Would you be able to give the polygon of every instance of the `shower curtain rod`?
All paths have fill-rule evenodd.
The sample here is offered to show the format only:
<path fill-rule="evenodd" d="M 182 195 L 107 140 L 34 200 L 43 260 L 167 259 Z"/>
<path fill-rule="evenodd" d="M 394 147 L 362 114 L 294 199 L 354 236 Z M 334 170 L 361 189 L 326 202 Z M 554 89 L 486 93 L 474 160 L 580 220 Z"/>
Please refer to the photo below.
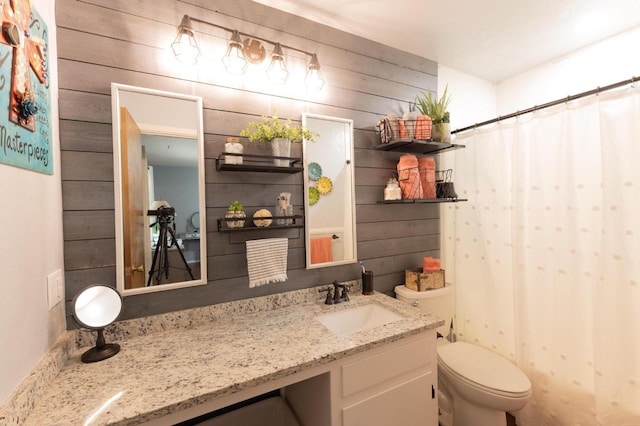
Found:
<path fill-rule="evenodd" d="M 632 77 L 629 79 L 625 80 L 602 87 L 600 87 L 574 95 L 570 95 L 565 98 L 558 99 L 541 105 L 537 105 L 528 109 L 502 116 L 499 116 L 493 119 L 482 122 L 469 126 L 457 129 L 450 132 L 453 134 L 473 129 L 507 119 L 516 117 L 521 115 L 540 110 L 567 102 L 592 95 L 596 95 L 603 92 L 634 83 L 640 81 L 640 77 Z"/>

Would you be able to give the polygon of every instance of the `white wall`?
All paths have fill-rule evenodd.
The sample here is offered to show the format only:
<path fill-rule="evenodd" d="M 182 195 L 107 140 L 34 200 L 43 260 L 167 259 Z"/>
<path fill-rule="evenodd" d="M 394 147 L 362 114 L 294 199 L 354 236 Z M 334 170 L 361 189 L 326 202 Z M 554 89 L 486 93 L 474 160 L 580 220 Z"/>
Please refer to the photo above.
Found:
<path fill-rule="evenodd" d="M 640 27 L 638 27 L 532 69 L 510 78 L 496 85 L 473 76 L 442 65 L 438 69 L 438 83 L 439 95 L 447 84 L 452 97 L 450 108 L 452 129 L 463 127 L 555 100 L 640 75 L 640 55 L 636 54 L 637 48 L 640 43 Z"/>
<path fill-rule="evenodd" d="M 469 126 L 476 123 L 492 119 L 496 116 L 496 89 L 495 85 L 487 81 L 439 64 L 438 69 L 438 96 L 442 96 L 445 86 L 451 96 L 451 102 L 449 108 L 452 130 Z M 447 281 L 455 283 L 453 263 L 455 261 L 454 244 L 451 244 L 455 238 L 455 216 L 447 213 L 456 208 L 456 204 L 444 203 L 441 207 L 441 257 L 442 265 L 446 272 Z M 452 180 L 455 186 L 456 178 L 456 150 L 439 156 L 438 170 L 442 170 L 452 168 L 453 172 Z M 464 192 L 464 188 L 455 187 L 457 193 L 460 198 L 468 198 L 472 196 Z M 455 144 L 455 134 L 452 140 Z"/>
<path fill-rule="evenodd" d="M 439 64 L 438 69 L 438 96 L 441 96 L 446 86 L 451 98 L 451 102 L 449 108 L 451 119 L 451 129 L 453 130 L 475 124 L 476 123 L 494 118 L 496 115 L 496 88 L 494 84 L 477 77 L 473 76 Z"/>
<path fill-rule="evenodd" d="M 63 270 L 62 206 L 58 125 L 57 56 L 55 32 L 55 0 L 32 0 L 32 5 L 47 23 L 49 34 L 49 70 L 51 97 L 52 148 L 55 173 L 51 176 L 6 165 L 0 163 L 0 193 L 3 199 L 0 226 L 0 340 L 0 405 L 4 402 L 64 331 L 65 327 L 64 301 L 49 312 L 47 303 L 46 276 L 58 269 Z"/>
<path fill-rule="evenodd" d="M 640 27 L 631 30 L 570 54 L 501 82 L 497 87 L 497 107 L 498 113 L 503 115 L 565 97 L 621 81 L 636 76 L 640 76 L 640 56 L 637 52 L 640 41 Z"/>

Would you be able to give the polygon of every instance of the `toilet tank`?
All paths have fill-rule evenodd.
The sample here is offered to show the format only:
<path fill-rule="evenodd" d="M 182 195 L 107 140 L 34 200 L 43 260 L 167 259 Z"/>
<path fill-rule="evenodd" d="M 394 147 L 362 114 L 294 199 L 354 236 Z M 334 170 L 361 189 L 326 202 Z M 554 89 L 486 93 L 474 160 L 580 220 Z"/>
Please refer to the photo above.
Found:
<path fill-rule="evenodd" d="M 403 285 L 396 286 L 394 290 L 397 299 L 418 307 L 428 313 L 436 316 L 445 321 L 444 325 L 436 329 L 443 337 L 448 337 L 453 316 L 455 309 L 455 300 L 454 287 L 452 283 L 446 283 L 445 287 L 423 291 L 416 291 L 408 288 Z"/>

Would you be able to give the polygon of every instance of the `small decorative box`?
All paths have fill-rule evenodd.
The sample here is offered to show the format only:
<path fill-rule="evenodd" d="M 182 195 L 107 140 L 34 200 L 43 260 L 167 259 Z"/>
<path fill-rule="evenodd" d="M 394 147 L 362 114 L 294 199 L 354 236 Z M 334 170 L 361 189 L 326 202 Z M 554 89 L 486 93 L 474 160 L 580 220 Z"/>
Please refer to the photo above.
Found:
<path fill-rule="evenodd" d="M 444 270 L 440 269 L 439 271 L 429 272 L 424 273 L 422 268 L 418 268 L 416 269 L 409 269 L 405 270 L 405 286 L 410 289 L 417 291 L 428 291 L 426 290 L 441 288 L 445 286 L 445 278 Z"/>

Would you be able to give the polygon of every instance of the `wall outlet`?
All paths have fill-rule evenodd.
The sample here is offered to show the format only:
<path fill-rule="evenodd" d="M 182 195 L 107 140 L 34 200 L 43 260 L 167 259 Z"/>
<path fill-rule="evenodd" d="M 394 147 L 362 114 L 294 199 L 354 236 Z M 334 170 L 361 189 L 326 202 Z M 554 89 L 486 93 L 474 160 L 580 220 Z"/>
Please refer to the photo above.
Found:
<path fill-rule="evenodd" d="M 47 295 L 48 305 L 49 309 L 51 309 L 63 300 L 64 294 L 63 282 L 62 277 L 62 271 L 59 269 L 48 275 L 46 279 L 47 283 Z"/>

